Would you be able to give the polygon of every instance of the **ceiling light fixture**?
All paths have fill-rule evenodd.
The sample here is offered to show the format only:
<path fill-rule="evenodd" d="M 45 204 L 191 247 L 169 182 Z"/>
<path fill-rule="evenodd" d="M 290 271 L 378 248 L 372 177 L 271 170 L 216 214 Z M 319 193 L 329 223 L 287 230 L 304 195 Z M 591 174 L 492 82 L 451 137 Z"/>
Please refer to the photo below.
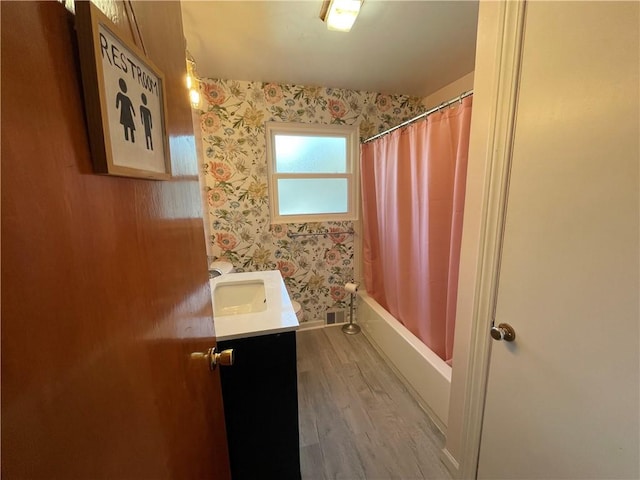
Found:
<path fill-rule="evenodd" d="M 363 0 L 325 0 L 320 13 L 320 18 L 325 21 L 329 30 L 348 32 L 350 31 L 359 13 Z"/>

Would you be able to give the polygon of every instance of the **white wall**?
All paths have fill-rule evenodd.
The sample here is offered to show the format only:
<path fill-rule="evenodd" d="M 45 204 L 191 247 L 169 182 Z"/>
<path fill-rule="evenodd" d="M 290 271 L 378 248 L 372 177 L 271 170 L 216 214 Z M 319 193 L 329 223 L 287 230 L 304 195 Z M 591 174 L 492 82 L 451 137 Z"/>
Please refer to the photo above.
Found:
<path fill-rule="evenodd" d="M 473 71 L 469 73 L 424 98 L 423 103 L 427 108 L 433 108 L 440 104 L 456 97 L 463 93 L 473 89 L 474 83 L 474 73 Z"/>
<path fill-rule="evenodd" d="M 497 81 L 497 73 L 494 69 L 498 36 L 499 2 L 480 2 L 476 53 L 475 72 L 472 72 L 474 94 L 470 141 L 460 266 L 452 377 L 445 451 L 450 461 L 453 457 L 453 465 L 456 469 L 455 461 L 459 458 L 463 432 L 462 425 L 468 362 L 476 284 L 478 276 L 479 249 L 482 226 L 481 222 L 484 203 L 483 194 L 487 174 L 486 153 L 489 146 L 489 126 L 492 120 L 492 100 L 487 93 L 494 90 L 493 86 Z"/>

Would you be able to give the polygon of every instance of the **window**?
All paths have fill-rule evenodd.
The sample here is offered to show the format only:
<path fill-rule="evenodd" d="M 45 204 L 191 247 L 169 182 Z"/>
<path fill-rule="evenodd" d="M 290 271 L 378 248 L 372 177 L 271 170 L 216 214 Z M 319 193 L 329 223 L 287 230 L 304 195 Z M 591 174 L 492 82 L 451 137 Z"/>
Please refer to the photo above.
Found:
<path fill-rule="evenodd" d="M 272 223 L 298 223 L 324 221 L 356 220 L 355 202 L 357 185 L 354 180 L 358 150 L 358 136 L 357 127 L 311 124 L 297 124 L 277 122 L 268 122 L 266 127 L 271 213 Z"/>

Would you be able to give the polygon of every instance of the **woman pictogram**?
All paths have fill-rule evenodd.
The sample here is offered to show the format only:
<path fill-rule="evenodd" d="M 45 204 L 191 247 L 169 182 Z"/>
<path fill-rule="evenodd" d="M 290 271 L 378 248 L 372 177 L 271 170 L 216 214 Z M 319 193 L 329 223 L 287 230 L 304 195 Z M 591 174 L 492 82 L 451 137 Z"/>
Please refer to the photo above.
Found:
<path fill-rule="evenodd" d="M 135 130 L 135 126 L 133 118 L 135 115 L 135 110 L 129 97 L 125 95 L 127 88 L 126 82 L 121 78 L 119 81 L 119 85 L 121 90 L 116 97 L 116 109 L 120 108 L 120 123 L 123 124 L 125 140 L 129 140 L 129 130 L 131 133 L 131 142 L 135 144 L 135 138 L 134 134 Z"/>

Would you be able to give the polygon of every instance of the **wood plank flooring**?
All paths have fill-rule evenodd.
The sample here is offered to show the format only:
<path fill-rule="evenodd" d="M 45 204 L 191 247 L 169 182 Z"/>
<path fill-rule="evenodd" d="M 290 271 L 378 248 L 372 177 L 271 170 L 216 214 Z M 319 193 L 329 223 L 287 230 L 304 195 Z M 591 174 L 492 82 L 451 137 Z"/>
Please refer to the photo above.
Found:
<path fill-rule="evenodd" d="M 423 479 L 451 479 L 449 473 L 438 458 L 443 445 L 443 437 L 396 376 L 362 334 L 350 336 L 343 334 L 339 326 L 297 332 L 298 379 L 301 467 L 303 479 L 400 479 L 404 480 Z"/>

